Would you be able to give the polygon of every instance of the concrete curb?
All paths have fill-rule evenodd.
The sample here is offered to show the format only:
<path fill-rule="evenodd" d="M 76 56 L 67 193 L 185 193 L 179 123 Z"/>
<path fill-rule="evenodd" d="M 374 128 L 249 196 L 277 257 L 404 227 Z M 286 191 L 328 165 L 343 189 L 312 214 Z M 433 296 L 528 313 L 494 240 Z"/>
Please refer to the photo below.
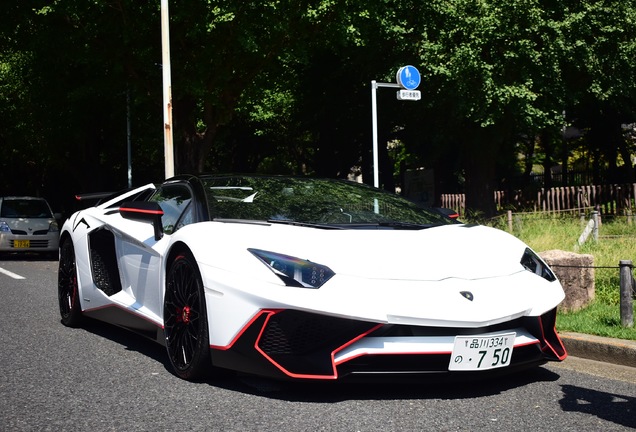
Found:
<path fill-rule="evenodd" d="M 627 366 L 636 367 L 636 341 L 611 338 L 575 333 L 564 332 L 559 334 L 569 355 L 594 360 L 615 364 Z"/>

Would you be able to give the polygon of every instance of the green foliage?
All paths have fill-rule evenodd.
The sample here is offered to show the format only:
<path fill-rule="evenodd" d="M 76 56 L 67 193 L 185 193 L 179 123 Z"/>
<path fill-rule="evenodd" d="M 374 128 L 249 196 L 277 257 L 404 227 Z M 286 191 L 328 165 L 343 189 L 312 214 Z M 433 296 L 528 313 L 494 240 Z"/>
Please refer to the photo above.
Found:
<path fill-rule="evenodd" d="M 558 315 L 557 328 L 561 331 L 570 331 L 622 338 L 636 339 L 636 329 L 622 329 L 620 322 L 620 284 L 619 261 L 624 260 L 636 261 L 636 256 L 633 245 L 636 238 L 636 224 L 627 222 L 626 218 L 617 218 L 611 221 L 604 221 L 599 230 L 599 242 L 589 239 L 582 246 L 578 247 L 578 239 L 587 221 L 568 215 L 557 216 L 536 214 L 525 214 L 513 217 L 513 233 L 537 251 L 556 249 L 593 255 L 594 259 L 595 285 L 595 301 L 589 306 L 581 311 Z M 499 228 L 507 229 L 507 221 L 500 217 L 495 223 Z"/>
<path fill-rule="evenodd" d="M 452 98 L 456 103 L 454 114 L 457 119 L 467 119 L 484 127 L 495 125 L 513 118 L 522 126 L 540 128 L 551 124 L 563 105 L 559 65 L 559 59 L 562 53 L 557 47 L 565 45 L 558 25 L 550 15 L 551 10 L 544 7 L 540 1 L 501 0 L 476 2 L 469 0 L 457 0 L 450 2 L 443 2 L 429 12 L 435 15 L 431 23 L 425 28 L 420 47 L 422 63 L 426 68 L 426 81 L 434 84 L 437 93 Z"/>
<path fill-rule="evenodd" d="M 562 332 L 572 332 L 631 340 L 636 340 L 636 328 L 625 328 L 621 326 L 620 309 L 615 306 L 605 304 L 597 300 L 584 310 L 565 314 L 561 313 L 557 315 L 557 329 Z"/>
<path fill-rule="evenodd" d="M 517 145 L 522 139 L 529 158 L 545 160 L 548 167 L 556 152 L 546 140 L 539 154 L 534 154 L 534 135 L 558 137 L 563 126 L 563 111 L 589 129 L 602 109 L 605 123 L 616 125 L 633 121 L 636 80 L 636 11 L 630 2 L 597 0 L 544 2 L 540 0 L 433 0 L 428 2 L 384 0 L 246 1 L 196 0 L 170 3 L 173 116 L 177 171 L 278 171 L 344 177 L 353 166 L 361 166 L 366 179 L 371 178 L 370 80 L 393 82 L 399 65 L 415 64 L 423 74 L 422 102 L 396 102 L 393 91 L 378 92 L 380 142 L 400 142 L 400 149 L 381 149 L 381 178 L 387 187 L 409 167 L 435 168 L 437 180 L 448 188 L 465 187 L 471 208 L 489 218 L 494 209 L 486 207 L 497 177 L 509 177 L 517 173 Z M 0 143 L 5 156 L 0 163 L 4 188 L 16 190 L 23 182 L 13 180 L 28 174 L 26 189 L 68 194 L 125 185 L 127 122 L 130 118 L 135 184 L 159 178 L 163 170 L 160 8 L 159 2 L 77 0 L 33 1 L 7 4 L 0 30 Z M 597 160 L 616 160 L 617 142 L 597 140 L 581 144 L 597 150 Z M 624 146 L 621 159 L 630 165 L 629 150 Z"/>
<path fill-rule="evenodd" d="M 636 254 L 633 246 L 636 239 L 636 225 L 627 225 L 624 220 L 611 223 L 605 223 L 601 226 L 600 233 L 600 237 L 598 242 L 588 241 L 580 248 L 580 252 L 590 254 L 595 257 L 595 266 L 610 268 L 599 268 L 595 270 L 596 286 L 596 294 L 597 298 L 601 303 L 616 306 L 620 305 L 620 294 L 619 290 L 620 282 L 620 276 L 617 267 L 621 260 L 631 260 L 636 263 Z M 612 232 L 618 232 L 621 234 L 609 234 Z"/>
<path fill-rule="evenodd" d="M 554 249 L 558 249 L 568 251 L 575 251 L 577 242 L 585 224 L 571 215 L 557 215 L 537 213 L 531 214 L 513 214 L 512 234 L 518 237 L 527 243 L 536 251 L 544 251 Z M 495 219 L 497 228 L 509 230 L 507 216 L 502 216 Z"/>
<path fill-rule="evenodd" d="M 577 97 L 590 97 L 598 101 L 621 100 L 627 92 L 634 96 L 634 54 L 636 54 L 636 11 L 630 2 L 619 2 L 587 1 L 585 2 L 573 2 L 569 5 L 568 13 L 564 14 L 562 27 L 569 43 L 566 50 L 568 66 L 567 72 L 578 79 L 568 80 L 568 85 L 577 90 Z"/>

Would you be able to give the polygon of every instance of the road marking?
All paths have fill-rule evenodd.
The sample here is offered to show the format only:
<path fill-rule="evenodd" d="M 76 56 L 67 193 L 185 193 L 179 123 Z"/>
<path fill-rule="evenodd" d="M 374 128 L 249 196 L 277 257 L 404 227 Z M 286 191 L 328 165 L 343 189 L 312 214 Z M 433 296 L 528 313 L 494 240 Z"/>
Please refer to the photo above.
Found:
<path fill-rule="evenodd" d="M 0 273 L 2 273 L 12 278 L 17 279 L 25 279 L 24 277 L 9 271 L 4 269 L 0 267 Z"/>

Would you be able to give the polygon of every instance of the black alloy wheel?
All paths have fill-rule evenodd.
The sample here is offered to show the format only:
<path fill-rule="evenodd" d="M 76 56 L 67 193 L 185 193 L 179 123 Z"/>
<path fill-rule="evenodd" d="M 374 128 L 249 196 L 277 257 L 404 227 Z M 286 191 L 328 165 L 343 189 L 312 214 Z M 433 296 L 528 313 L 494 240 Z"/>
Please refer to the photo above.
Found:
<path fill-rule="evenodd" d="M 74 247 L 71 238 L 65 238 L 61 246 L 60 253 L 58 275 L 58 296 L 61 321 L 65 326 L 72 327 L 76 327 L 80 325 L 82 318 L 79 293 Z"/>
<path fill-rule="evenodd" d="M 199 380 L 207 377 L 211 369 L 207 315 L 202 280 L 195 260 L 190 252 L 184 252 L 176 256 L 169 267 L 166 283 L 166 290 L 164 300 L 164 327 L 167 351 L 172 365 L 176 374 L 181 378 L 192 381 Z"/>

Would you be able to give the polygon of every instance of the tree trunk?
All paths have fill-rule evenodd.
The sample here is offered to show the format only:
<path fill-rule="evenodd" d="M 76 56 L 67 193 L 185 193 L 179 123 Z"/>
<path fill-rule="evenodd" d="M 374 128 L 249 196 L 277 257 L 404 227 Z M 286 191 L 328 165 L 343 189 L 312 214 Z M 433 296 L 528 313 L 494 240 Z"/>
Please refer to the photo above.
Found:
<path fill-rule="evenodd" d="M 218 129 L 220 115 L 209 108 L 207 103 L 204 114 L 206 125 L 205 130 L 201 132 L 197 130 L 197 101 L 192 97 L 187 97 L 175 102 L 173 114 L 175 135 L 174 137 L 175 145 L 175 174 L 196 174 L 204 172 L 206 168 L 206 161 L 210 154 Z"/>
<path fill-rule="evenodd" d="M 467 129 L 466 138 L 462 147 L 462 156 L 466 179 L 466 185 L 465 190 L 467 211 L 478 218 L 489 218 L 496 215 L 496 209 L 494 195 L 496 188 L 496 160 L 502 137 L 493 127 L 488 128 L 475 127 Z"/>
<path fill-rule="evenodd" d="M 543 186 L 546 190 L 551 188 L 553 185 L 552 171 L 552 167 L 554 164 L 554 158 L 555 148 L 552 133 L 548 129 L 544 129 L 541 133 L 540 138 L 540 142 L 544 152 L 544 157 L 542 161 L 542 165 L 544 172 L 544 177 Z"/>
<path fill-rule="evenodd" d="M 618 145 L 618 150 L 624 162 L 626 167 L 623 182 L 628 183 L 633 183 L 636 181 L 636 177 L 634 174 L 634 167 L 632 163 L 631 155 L 626 138 L 622 135 Z"/>
<path fill-rule="evenodd" d="M 212 146 L 213 138 L 216 134 L 217 127 L 208 127 L 204 133 L 198 133 L 191 131 L 185 131 L 181 139 L 177 141 L 176 150 L 176 166 L 175 170 L 177 174 L 197 174 L 206 171 L 206 161 L 209 156 Z"/>

